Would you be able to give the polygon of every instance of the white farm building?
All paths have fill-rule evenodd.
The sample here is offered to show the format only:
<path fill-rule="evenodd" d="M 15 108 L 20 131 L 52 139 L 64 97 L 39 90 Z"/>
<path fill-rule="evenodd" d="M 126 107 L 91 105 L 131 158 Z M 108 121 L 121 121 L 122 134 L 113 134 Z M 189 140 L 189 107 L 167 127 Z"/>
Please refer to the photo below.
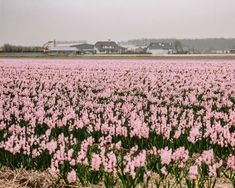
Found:
<path fill-rule="evenodd" d="M 52 48 L 51 47 L 48 51 L 47 49 L 47 53 L 52 54 L 74 54 L 78 53 L 78 49 L 75 47 L 59 46 L 57 46 Z"/>
<path fill-rule="evenodd" d="M 171 54 L 175 51 L 174 50 L 172 43 L 158 42 L 154 43 L 150 43 L 150 44 L 147 48 L 147 53 L 156 54 Z"/>

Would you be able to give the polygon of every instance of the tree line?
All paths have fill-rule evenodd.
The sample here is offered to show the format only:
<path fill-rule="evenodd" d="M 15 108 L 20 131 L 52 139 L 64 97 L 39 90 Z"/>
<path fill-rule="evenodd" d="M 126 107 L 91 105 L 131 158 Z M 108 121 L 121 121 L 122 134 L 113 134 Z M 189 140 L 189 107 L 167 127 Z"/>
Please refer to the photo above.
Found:
<path fill-rule="evenodd" d="M 28 47 L 30 46 L 20 46 L 8 44 L 4 44 L 2 47 L 2 52 L 41 52 L 43 51 L 42 47 L 36 46 Z"/>

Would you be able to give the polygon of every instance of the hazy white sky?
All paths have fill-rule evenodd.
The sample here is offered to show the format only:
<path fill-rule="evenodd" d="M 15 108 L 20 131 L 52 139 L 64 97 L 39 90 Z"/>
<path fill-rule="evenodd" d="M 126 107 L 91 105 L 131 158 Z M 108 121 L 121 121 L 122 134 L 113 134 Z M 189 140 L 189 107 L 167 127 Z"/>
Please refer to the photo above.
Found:
<path fill-rule="evenodd" d="M 118 41 L 139 38 L 190 38 L 231 37 L 235 38 L 235 0 L 0 0 L 0 45 L 7 43 L 27 45 L 40 45 L 49 40 L 87 40 L 91 42 L 110 39 Z"/>

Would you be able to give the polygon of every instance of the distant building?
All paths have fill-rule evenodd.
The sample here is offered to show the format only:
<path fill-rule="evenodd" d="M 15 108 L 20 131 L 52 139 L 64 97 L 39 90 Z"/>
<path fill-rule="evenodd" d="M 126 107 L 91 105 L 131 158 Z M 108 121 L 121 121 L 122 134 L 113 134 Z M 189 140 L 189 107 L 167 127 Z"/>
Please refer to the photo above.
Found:
<path fill-rule="evenodd" d="M 146 54 L 147 52 L 147 48 L 145 47 L 138 47 L 134 49 L 134 53 L 137 54 Z"/>
<path fill-rule="evenodd" d="M 125 53 L 125 48 L 122 47 L 117 44 L 116 42 L 112 41 L 108 40 L 110 41 L 100 41 L 96 42 L 95 47 L 96 53 L 103 54 L 118 54 Z"/>
<path fill-rule="evenodd" d="M 48 41 L 45 43 L 44 43 L 42 47 L 44 52 L 46 52 L 52 48 L 56 47 L 56 40 L 52 40 L 54 41 Z"/>
<path fill-rule="evenodd" d="M 235 49 L 230 49 L 230 53 L 233 54 L 235 54 Z"/>
<path fill-rule="evenodd" d="M 203 53 L 216 54 L 229 54 L 230 52 L 230 50 L 208 50 L 210 51 L 206 51 Z"/>
<path fill-rule="evenodd" d="M 121 47 L 125 48 L 125 53 L 128 54 L 144 54 L 148 53 L 145 51 L 147 51 L 147 47 L 146 46 L 142 46 L 128 45 L 121 45 Z"/>
<path fill-rule="evenodd" d="M 60 46 L 56 46 L 56 47 L 51 48 L 45 52 L 52 54 L 76 54 L 78 53 L 78 49 L 75 47 Z"/>
<path fill-rule="evenodd" d="M 70 46 L 72 47 L 76 47 L 78 49 L 79 53 L 84 54 L 95 54 L 96 53 L 95 48 L 95 46 L 91 44 L 83 43 L 85 44 L 80 44 Z"/>
<path fill-rule="evenodd" d="M 156 43 L 150 43 L 150 44 L 147 48 L 147 53 L 156 54 L 170 54 L 174 53 L 174 48 L 172 44 L 173 43 L 158 42 L 154 42 Z"/>
<path fill-rule="evenodd" d="M 226 53 L 222 50 L 212 50 L 208 53 L 217 54 L 223 54 Z"/>
<path fill-rule="evenodd" d="M 43 47 L 44 52 L 46 52 L 54 48 L 58 47 L 62 49 L 66 47 L 73 47 L 73 46 L 86 43 L 86 41 L 59 41 L 53 40 L 51 41 L 47 41 L 47 42 L 43 44 L 42 49 Z"/>
<path fill-rule="evenodd" d="M 134 53 L 134 50 L 139 47 L 136 46 L 134 45 L 127 45 L 123 44 L 125 45 L 121 44 L 119 45 L 125 49 L 125 53 L 130 54 Z"/>

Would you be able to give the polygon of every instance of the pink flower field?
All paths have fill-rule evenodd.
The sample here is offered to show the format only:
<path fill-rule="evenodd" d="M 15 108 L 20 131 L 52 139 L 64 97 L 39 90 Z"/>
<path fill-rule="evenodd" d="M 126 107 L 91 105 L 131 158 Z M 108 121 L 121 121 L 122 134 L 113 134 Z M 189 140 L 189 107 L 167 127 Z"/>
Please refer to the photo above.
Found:
<path fill-rule="evenodd" d="M 231 187 L 235 187 L 235 60 L 158 60 L 82 59 L 78 60 L 34 59 L 0 59 L 0 165 L 16 169 L 21 167 L 32 170 L 46 170 L 58 181 L 62 179 L 68 184 L 74 185 L 78 183 L 83 186 L 96 185 L 102 182 L 105 187 L 113 187 L 120 186 L 125 188 L 144 187 L 216 187 L 218 179 L 222 178 L 230 182 Z"/>

